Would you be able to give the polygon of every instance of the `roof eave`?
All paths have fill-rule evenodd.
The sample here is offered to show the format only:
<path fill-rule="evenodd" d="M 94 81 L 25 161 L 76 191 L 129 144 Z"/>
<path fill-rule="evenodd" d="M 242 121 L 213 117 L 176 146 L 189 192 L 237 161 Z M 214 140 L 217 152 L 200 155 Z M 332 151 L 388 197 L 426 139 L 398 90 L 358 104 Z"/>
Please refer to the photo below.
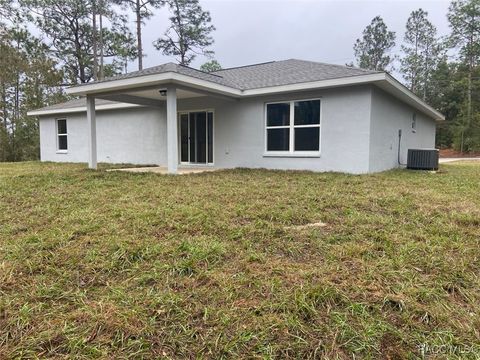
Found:
<path fill-rule="evenodd" d="M 194 88 L 205 90 L 237 98 L 242 97 L 249 97 L 284 93 L 309 90 L 366 84 L 375 84 L 399 98 L 437 121 L 442 121 L 446 118 L 439 112 L 427 104 L 389 74 L 385 72 L 361 75 L 357 75 L 332 79 L 301 83 L 242 90 L 235 88 L 175 72 L 166 72 L 161 74 L 145 75 L 131 78 L 114 80 L 89 84 L 73 87 L 67 89 L 67 94 L 81 96 L 110 93 L 109 92 L 134 89 L 139 87 L 152 86 L 160 86 L 172 83 L 180 84 Z M 37 110 L 28 114 L 37 115 Z M 63 113 L 71 112 L 71 110 Z"/>
<path fill-rule="evenodd" d="M 147 75 L 123 79 L 120 79 L 81 85 L 69 88 L 66 91 L 67 94 L 72 95 L 83 96 L 108 93 L 114 91 L 134 89 L 139 87 L 154 86 L 158 85 L 160 86 L 172 83 L 184 85 L 194 88 L 212 91 L 225 95 L 236 97 L 241 96 L 242 91 L 228 86 L 186 75 L 173 72 L 167 72 L 159 74 Z"/>
<path fill-rule="evenodd" d="M 436 110 L 421 99 L 417 96 L 411 91 L 392 76 L 385 72 L 385 81 L 392 90 L 393 93 L 397 92 L 402 95 L 397 95 L 400 99 L 409 104 L 428 115 L 436 121 L 444 121 L 445 117 L 443 114 Z"/>
<path fill-rule="evenodd" d="M 44 110 L 40 109 L 27 112 L 27 116 L 38 116 L 57 115 L 77 113 L 87 112 L 86 103 L 85 106 L 80 106 L 68 108 L 50 109 L 46 109 Z M 101 111 L 132 108 L 141 107 L 143 106 L 134 104 L 126 103 L 119 103 L 117 104 L 113 104 L 97 105 L 96 108 L 97 111 Z"/>
<path fill-rule="evenodd" d="M 426 103 L 389 74 L 385 72 L 378 73 L 360 75 L 310 82 L 286 85 L 261 88 L 248 90 L 243 90 L 243 96 L 255 96 L 284 93 L 317 89 L 368 84 L 374 84 L 393 94 L 425 114 L 437 121 L 445 121 L 445 116 Z"/>
<path fill-rule="evenodd" d="M 373 73 L 375 74 L 355 75 L 331 79 L 308 82 L 284 85 L 267 87 L 245 90 L 243 92 L 243 96 L 254 96 L 274 94 L 291 92 L 327 88 L 331 88 L 345 86 L 366 84 L 385 79 L 384 78 L 384 73 Z"/>

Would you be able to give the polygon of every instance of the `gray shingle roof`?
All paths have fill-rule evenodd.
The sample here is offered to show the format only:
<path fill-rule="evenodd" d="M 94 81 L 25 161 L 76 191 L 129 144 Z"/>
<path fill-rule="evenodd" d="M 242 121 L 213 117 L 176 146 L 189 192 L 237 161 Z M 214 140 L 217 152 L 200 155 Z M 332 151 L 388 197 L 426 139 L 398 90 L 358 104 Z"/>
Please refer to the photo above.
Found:
<path fill-rule="evenodd" d="M 373 71 L 339 65 L 293 59 L 276 61 L 232 68 L 224 69 L 210 73 L 205 72 L 185 66 L 173 63 L 168 63 L 144 69 L 144 70 L 132 72 L 105 79 L 96 83 L 113 81 L 171 72 L 172 72 L 231 87 L 240 90 L 245 90 L 325 80 L 378 73 L 377 71 Z M 86 106 L 84 99 L 78 99 L 38 109 L 38 111 L 75 108 Z M 114 102 L 98 99 L 97 98 L 96 105 L 100 105 L 113 104 Z M 93 83 L 83 84 L 78 86 L 88 85 Z"/>
<path fill-rule="evenodd" d="M 165 73 L 172 72 L 216 83 L 232 87 L 235 87 L 235 84 L 229 82 L 222 77 L 222 76 L 211 73 L 204 72 L 190 67 L 177 64 L 169 62 L 167 63 L 137 71 L 127 73 L 108 78 L 100 81 L 96 81 L 95 83 L 101 83 L 105 82 L 132 78 L 145 76 Z M 79 85 L 79 86 L 93 84 L 91 83 Z"/>
<path fill-rule="evenodd" d="M 219 75 L 229 82 L 234 83 L 236 87 L 243 90 L 254 89 L 273 86 L 277 86 L 308 82 L 340 78 L 377 73 L 376 71 L 367 70 L 351 67 L 308 61 L 292 59 L 281 61 L 276 61 L 260 64 L 227 69 L 214 72 L 215 75 Z"/>
<path fill-rule="evenodd" d="M 277 61 L 232 68 L 222 70 L 208 73 L 185 66 L 173 63 L 168 63 L 138 71 L 128 73 L 105 79 L 96 83 L 139 77 L 170 72 L 181 74 L 242 90 L 246 90 L 259 88 L 308 82 L 340 78 L 377 73 L 379 72 L 338 65 L 293 59 Z"/>

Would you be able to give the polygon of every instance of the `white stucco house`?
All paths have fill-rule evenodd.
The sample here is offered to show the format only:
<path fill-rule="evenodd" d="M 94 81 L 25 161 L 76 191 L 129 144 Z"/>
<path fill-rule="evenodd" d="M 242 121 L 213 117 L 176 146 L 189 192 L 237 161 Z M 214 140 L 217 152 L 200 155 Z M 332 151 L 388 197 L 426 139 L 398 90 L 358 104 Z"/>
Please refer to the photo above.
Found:
<path fill-rule="evenodd" d="M 98 162 L 144 164 L 166 167 L 170 173 L 176 173 L 179 167 L 200 166 L 219 168 L 239 167 L 365 173 L 381 171 L 393 168 L 406 161 L 407 148 L 434 148 L 436 121 L 444 120 L 443 115 L 421 100 L 387 73 L 329 64 L 292 59 L 233 68 L 207 73 L 192 68 L 170 63 L 115 77 L 70 88 L 66 91 L 81 98 L 29 112 L 39 118 L 40 130 L 41 160 L 60 162 L 88 162 L 90 168 L 96 168 Z"/>

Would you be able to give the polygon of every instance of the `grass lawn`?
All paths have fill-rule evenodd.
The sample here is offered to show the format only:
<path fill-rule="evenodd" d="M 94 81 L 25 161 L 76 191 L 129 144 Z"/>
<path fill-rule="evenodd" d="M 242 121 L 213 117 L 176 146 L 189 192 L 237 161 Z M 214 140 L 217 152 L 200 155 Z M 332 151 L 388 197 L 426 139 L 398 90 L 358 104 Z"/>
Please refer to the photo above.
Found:
<path fill-rule="evenodd" d="M 21 164 L 0 164 L 0 358 L 113 358 L 299 358 L 363 358 L 388 359 L 421 357 L 420 344 L 428 344 L 427 353 L 449 350 L 432 358 L 478 358 L 480 354 L 480 163 L 445 164 L 438 173 L 401 170 L 372 175 L 323 174 L 256 170 L 237 170 L 181 176 L 168 176 L 85 170 L 85 165 L 25 163 Z M 320 222 L 326 226 L 300 226 Z"/>

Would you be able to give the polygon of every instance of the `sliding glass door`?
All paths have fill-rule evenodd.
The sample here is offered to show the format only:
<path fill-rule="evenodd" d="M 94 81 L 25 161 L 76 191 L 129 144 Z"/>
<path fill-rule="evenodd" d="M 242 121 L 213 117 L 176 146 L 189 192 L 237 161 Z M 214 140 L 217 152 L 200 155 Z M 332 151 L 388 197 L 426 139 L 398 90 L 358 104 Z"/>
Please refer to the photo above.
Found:
<path fill-rule="evenodd" d="M 196 164 L 213 164 L 213 112 L 209 111 L 202 111 L 200 112 L 196 112 L 180 113 L 180 138 L 181 160 L 182 163 Z"/>

